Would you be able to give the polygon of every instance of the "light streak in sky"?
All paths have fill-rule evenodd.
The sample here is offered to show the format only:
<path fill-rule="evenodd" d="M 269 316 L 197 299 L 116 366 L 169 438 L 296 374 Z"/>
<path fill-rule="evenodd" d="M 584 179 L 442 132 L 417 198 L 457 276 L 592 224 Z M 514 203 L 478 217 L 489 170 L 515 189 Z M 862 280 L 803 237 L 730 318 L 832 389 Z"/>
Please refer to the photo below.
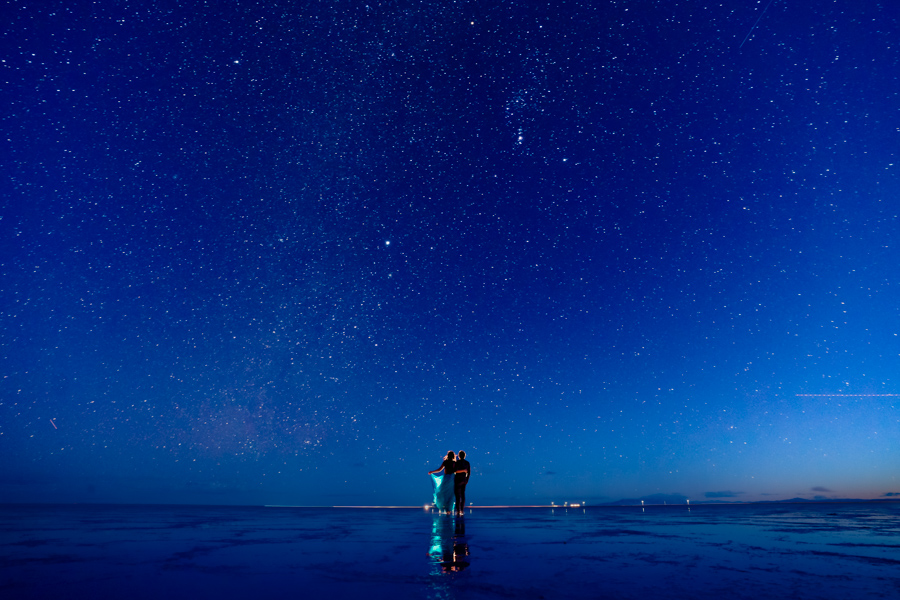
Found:
<path fill-rule="evenodd" d="M 743 47 L 744 43 L 748 40 L 754 29 L 755 29 L 773 1 L 774 0 L 770 0 L 766 6 L 763 11 L 760 15 L 743 40 L 739 47 L 739 49 Z"/>
<path fill-rule="evenodd" d="M 900 394 L 797 394 L 794 396 L 801 397 L 893 397 L 900 396 Z"/>
<path fill-rule="evenodd" d="M 58 429 L 58 428 L 55 424 L 53 419 L 50 419 L 50 422 L 54 429 Z"/>

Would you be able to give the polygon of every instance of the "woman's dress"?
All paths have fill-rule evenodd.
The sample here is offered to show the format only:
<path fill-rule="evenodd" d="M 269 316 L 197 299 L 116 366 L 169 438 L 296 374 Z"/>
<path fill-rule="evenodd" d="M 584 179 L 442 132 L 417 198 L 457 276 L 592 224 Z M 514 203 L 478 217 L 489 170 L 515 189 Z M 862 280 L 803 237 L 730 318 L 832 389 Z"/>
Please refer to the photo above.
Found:
<path fill-rule="evenodd" d="M 433 480 L 434 488 L 434 505 L 436 510 L 452 512 L 455 505 L 454 482 L 454 473 L 447 474 L 446 472 L 441 474 L 431 474 Z"/>
<path fill-rule="evenodd" d="M 431 475 L 434 487 L 434 505 L 436 510 L 451 512 L 455 509 L 455 501 L 454 484 L 455 474 L 451 468 L 444 464 L 443 472 Z"/>

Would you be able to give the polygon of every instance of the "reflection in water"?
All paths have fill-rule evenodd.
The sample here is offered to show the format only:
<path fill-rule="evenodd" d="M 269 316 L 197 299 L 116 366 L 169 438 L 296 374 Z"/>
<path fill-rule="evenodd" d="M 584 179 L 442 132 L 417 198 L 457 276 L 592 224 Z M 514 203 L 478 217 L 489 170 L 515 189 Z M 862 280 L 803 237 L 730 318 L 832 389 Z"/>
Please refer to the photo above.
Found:
<path fill-rule="evenodd" d="M 448 573 L 462 571 L 470 565 L 469 558 L 469 551 L 465 528 L 465 516 L 451 516 L 435 514 L 433 518 L 431 544 L 429 555 L 434 566 L 439 568 L 439 572 Z"/>

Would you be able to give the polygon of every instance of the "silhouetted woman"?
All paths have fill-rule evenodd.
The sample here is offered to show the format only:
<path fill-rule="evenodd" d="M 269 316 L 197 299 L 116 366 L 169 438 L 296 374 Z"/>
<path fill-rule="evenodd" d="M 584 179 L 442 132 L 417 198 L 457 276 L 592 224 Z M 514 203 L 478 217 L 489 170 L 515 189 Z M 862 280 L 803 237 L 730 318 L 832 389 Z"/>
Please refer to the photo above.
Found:
<path fill-rule="evenodd" d="M 455 455 L 453 451 L 447 453 L 446 458 L 438 469 L 428 472 L 432 476 L 434 487 L 434 506 L 439 511 L 444 511 L 449 513 L 454 510 L 455 498 L 454 489 Z M 439 474 L 442 470 L 444 474 Z"/>

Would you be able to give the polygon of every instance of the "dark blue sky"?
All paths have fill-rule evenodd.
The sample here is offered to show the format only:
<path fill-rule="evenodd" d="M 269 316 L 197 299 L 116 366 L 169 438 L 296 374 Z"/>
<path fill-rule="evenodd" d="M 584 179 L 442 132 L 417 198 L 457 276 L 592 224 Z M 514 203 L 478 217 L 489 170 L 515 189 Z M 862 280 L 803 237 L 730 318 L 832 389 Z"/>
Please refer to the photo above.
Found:
<path fill-rule="evenodd" d="M 758 500 L 805 496 L 880 498 L 899 493 L 900 307 L 900 8 L 889 2 L 759 2 L 268 2 L 11 2 L 0 44 L 2 168 L 0 203 L 0 498 L 4 501 L 86 501 L 306 504 L 423 504 L 431 499 L 428 472 L 448 450 L 467 449 L 474 471 L 468 499 L 477 504 L 614 500 L 664 492 L 702 499 Z"/>

